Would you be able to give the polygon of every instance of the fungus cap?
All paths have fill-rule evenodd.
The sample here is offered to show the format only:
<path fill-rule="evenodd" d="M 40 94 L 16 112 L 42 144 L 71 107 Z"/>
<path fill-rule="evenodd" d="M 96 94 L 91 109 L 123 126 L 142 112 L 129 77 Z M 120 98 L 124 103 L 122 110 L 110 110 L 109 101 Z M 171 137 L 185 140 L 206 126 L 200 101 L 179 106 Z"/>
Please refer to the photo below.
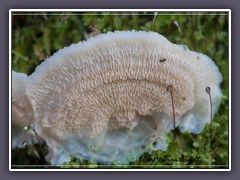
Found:
<path fill-rule="evenodd" d="M 173 120 L 171 95 L 166 91 L 168 86 L 172 87 L 176 118 L 176 124 L 183 130 L 188 130 L 198 134 L 209 120 L 210 112 L 208 95 L 205 91 L 206 86 L 211 88 L 213 111 L 217 111 L 220 102 L 221 94 L 220 85 L 222 78 L 216 65 L 208 56 L 192 51 L 181 45 L 173 44 L 160 34 L 154 32 L 136 31 L 117 31 L 99 35 L 86 41 L 75 44 L 60 50 L 37 67 L 35 72 L 26 79 L 25 94 L 19 94 L 27 97 L 34 113 L 32 120 L 36 125 L 37 130 L 52 149 L 55 155 L 47 158 L 54 164 L 60 164 L 69 159 L 68 152 L 86 159 L 109 163 L 113 162 L 124 163 L 137 159 L 142 153 L 150 150 L 142 147 L 155 142 L 153 149 L 166 149 L 167 145 L 163 136 L 173 128 Z"/>

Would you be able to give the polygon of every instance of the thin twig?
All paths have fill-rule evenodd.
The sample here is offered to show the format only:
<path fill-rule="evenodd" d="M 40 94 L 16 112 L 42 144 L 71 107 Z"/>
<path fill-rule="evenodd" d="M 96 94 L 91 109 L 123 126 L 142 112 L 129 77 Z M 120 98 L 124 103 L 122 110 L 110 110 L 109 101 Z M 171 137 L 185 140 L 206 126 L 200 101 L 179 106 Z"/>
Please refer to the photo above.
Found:
<path fill-rule="evenodd" d="M 112 15 L 110 15 L 110 18 L 112 26 L 112 31 L 116 30 L 115 29 L 114 20 Z"/>
<path fill-rule="evenodd" d="M 215 21 L 214 27 L 215 25 L 214 34 L 214 44 L 215 48 L 213 57 L 214 59 L 218 48 L 218 16 L 217 16 L 213 19 L 215 20 L 214 23 Z"/>
<path fill-rule="evenodd" d="M 210 150 L 212 150 L 212 123 L 213 119 L 212 116 L 212 103 L 211 94 L 210 89 L 211 91 L 210 87 L 206 87 L 206 89 L 205 89 L 208 95 L 209 95 L 210 105 Z M 210 156 L 211 163 L 209 164 L 212 164 L 212 156 L 210 153 L 209 157 Z"/>
<path fill-rule="evenodd" d="M 170 92 L 172 105 L 173 115 L 173 123 L 174 131 L 173 129 L 174 135 L 174 140 L 176 137 L 176 129 L 175 131 L 176 127 L 175 113 L 174 102 L 172 90 L 172 86 L 168 85 L 170 86 L 167 86 L 167 92 Z"/>
<path fill-rule="evenodd" d="M 155 31 L 155 20 L 158 13 L 159 12 L 154 12 L 154 15 L 151 26 L 151 31 Z"/>
<path fill-rule="evenodd" d="M 213 122 L 212 113 L 212 103 L 211 94 L 210 89 L 211 91 L 210 87 L 206 87 L 206 89 L 205 89 L 208 95 L 209 95 L 210 105 L 210 138 L 212 141 L 212 120 Z"/>
<path fill-rule="evenodd" d="M 195 27 L 193 19 L 193 15 L 191 13 L 191 21 L 192 35 L 192 40 L 193 48 L 196 49 L 195 44 Z"/>

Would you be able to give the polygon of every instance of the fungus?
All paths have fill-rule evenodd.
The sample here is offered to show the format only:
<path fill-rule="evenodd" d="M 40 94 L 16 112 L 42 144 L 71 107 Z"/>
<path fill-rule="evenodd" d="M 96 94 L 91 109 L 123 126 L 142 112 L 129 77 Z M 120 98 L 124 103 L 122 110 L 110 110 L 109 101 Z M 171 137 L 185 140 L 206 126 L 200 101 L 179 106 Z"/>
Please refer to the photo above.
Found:
<path fill-rule="evenodd" d="M 31 104 L 29 102 L 25 92 L 27 77 L 27 75 L 23 73 L 16 73 L 14 70 L 12 73 L 12 126 L 13 124 L 12 131 L 13 138 L 12 141 L 12 147 L 21 146 L 22 142 L 20 141 L 19 137 L 21 137 L 21 131 L 25 125 L 30 123 L 34 119 L 33 116 L 33 112 Z"/>
<path fill-rule="evenodd" d="M 164 137 L 176 125 L 183 131 L 187 130 L 198 134 L 209 120 L 209 100 L 208 95 L 205 91 L 205 87 L 211 87 L 212 109 L 214 114 L 217 110 L 220 102 L 221 94 L 220 85 L 222 78 L 217 67 L 209 57 L 200 53 L 184 49 L 181 45 L 173 44 L 160 34 L 154 32 L 136 31 L 116 31 L 98 35 L 86 41 L 75 44 L 60 50 L 40 64 L 30 76 L 14 72 L 12 74 L 12 99 L 13 109 L 12 122 L 23 127 L 28 123 L 34 122 L 36 131 L 46 142 L 50 149 L 47 159 L 53 164 L 58 165 L 70 160 L 69 153 L 76 157 L 104 163 L 111 163 L 124 164 L 137 159 L 145 152 L 150 152 L 154 149 L 167 150 L 167 144 Z M 165 90 L 170 88 L 171 94 Z"/>

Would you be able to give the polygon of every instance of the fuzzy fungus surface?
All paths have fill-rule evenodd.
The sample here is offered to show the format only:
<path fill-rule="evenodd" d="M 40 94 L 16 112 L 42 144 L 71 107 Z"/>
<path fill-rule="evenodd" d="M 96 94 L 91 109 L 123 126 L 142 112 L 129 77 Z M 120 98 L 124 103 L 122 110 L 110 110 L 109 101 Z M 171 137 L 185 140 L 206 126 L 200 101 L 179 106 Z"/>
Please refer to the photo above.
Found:
<path fill-rule="evenodd" d="M 222 78 L 217 67 L 209 57 L 203 54 L 188 50 L 185 46 L 173 44 L 163 36 L 155 32 L 135 31 L 116 31 L 98 35 L 86 41 L 77 43 L 60 50 L 37 67 L 34 73 L 29 76 L 14 72 L 12 81 L 13 87 L 12 95 L 13 113 L 12 119 L 13 123 L 23 127 L 30 122 L 34 122 L 36 131 L 46 142 L 50 149 L 47 159 L 53 164 L 58 165 L 70 160 L 69 153 L 81 158 L 98 162 L 124 164 L 137 159 L 145 152 L 150 152 L 154 149 L 167 150 L 167 145 L 163 136 L 173 128 L 173 117 L 172 98 L 174 101 L 176 124 L 182 131 L 187 130 L 194 133 L 199 133 L 210 119 L 209 97 L 205 90 L 206 87 L 210 87 L 212 96 L 213 112 L 217 112 L 221 97 L 220 85 Z M 171 87 L 172 95 L 166 90 Z"/>

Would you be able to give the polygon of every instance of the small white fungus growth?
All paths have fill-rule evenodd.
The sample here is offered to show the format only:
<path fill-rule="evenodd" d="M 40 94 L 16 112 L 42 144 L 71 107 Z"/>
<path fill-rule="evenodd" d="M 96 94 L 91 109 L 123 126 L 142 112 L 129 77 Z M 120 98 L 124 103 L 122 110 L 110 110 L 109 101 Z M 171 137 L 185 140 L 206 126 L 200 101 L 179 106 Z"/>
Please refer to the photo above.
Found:
<path fill-rule="evenodd" d="M 35 72 L 28 77 L 20 73 L 13 72 L 13 87 L 12 94 L 13 114 L 12 118 L 13 124 L 24 126 L 30 122 L 34 122 L 36 131 L 45 140 L 50 149 L 47 159 L 53 164 L 58 165 L 70 160 L 69 153 L 84 159 L 106 163 L 124 164 L 137 159 L 145 152 L 149 152 L 153 149 L 167 150 L 167 145 L 163 136 L 173 128 L 173 119 L 171 97 L 166 90 L 167 86 L 171 85 L 173 94 L 176 118 L 176 124 L 182 131 L 187 130 L 194 133 L 200 133 L 204 126 L 209 121 L 209 100 L 205 88 L 210 86 L 212 95 L 213 113 L 217 111 L 220 102 L 221 94 L 220 85 L 222 78 L 217 67 L 211 59 L 205 55 L 193 51 L 187 50 L 180 45 L 173 44 L 161 35 L 155 32 L 133 31 L 117 31 L 95 36 L 87 41 L 75 44 L 60 50 L 37 67 Z"/>

